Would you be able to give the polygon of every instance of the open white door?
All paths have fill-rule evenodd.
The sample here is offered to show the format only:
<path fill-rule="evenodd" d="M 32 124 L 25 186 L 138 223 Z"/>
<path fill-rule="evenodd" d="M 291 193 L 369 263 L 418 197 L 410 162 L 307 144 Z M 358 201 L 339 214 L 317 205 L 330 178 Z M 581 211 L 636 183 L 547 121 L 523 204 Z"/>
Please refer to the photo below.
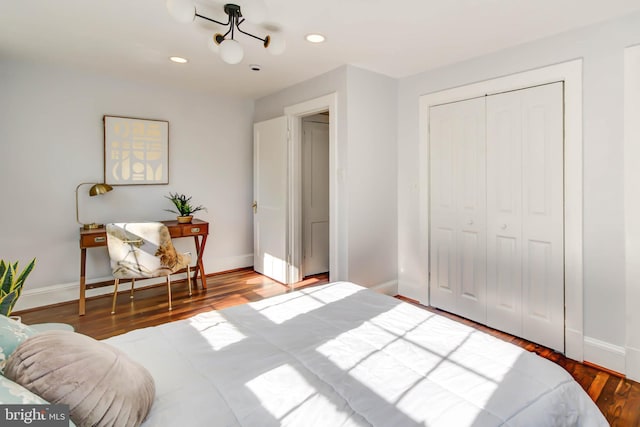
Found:
<path fill-rule="evenodd" d="M 287 120 L 284 116 L 254 124 L 254 268 L 257 272 L 287 285 Z"/>

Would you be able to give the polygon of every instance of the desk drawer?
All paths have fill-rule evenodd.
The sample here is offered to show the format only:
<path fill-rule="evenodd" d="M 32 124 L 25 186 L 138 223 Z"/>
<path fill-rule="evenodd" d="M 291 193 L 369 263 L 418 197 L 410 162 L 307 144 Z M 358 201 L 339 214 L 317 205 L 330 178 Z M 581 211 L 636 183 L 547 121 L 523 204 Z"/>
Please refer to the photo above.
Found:
<path fill-rule="evenodd" d="M 80 244 L 81 248 L 106 246 L 107 243 L 106 238 L 106 233 L 100 234 L 93 234 L 81 235 L 81 240 Z"/>
<path fill-rule="evenodd" d="M 172 239 L 175 238 L 181 237 L 183 236 L 181 227 L 168 227 L 169 232 Z"/>
<path fill-rule="evenodd" d="M 208 229 L 209 223 L 205 224 L 186 224 L 182 225 L 182 236 L 208 235 Z"/>

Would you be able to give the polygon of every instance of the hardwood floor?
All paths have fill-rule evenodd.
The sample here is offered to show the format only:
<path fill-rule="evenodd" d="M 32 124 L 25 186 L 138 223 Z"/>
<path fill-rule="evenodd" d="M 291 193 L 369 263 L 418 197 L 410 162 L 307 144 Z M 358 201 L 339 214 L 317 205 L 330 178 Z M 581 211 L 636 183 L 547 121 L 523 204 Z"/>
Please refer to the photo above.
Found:
<path fill-rule="evenodd" d="M 173 310 L 168 312 L 166 288 L 161 285 L 137 290 L 133 300 L 129 299 L 128 283 L 122 286 L 123 291 L 118 295 L 118 302 L 115 315 L 111 315 L 111 295 L 87 299 L 87 315 L 80 317 L 77 313 L 77 301 L 58 305 L 12 313 L 21 316 L 24 323 L 28 324 L 52 322 L 60 322 L 72 325 L 77 331 L 98 339 L 102 339 L 136 329 L 157 325 L 190 317 L 198 313 L 258 300 L 287 292 L 287 287 L 248 269 L 234 271 L 208 276 L 208 290 L 196 289 L 191 297 L 187 296 L 186 282 L 175 282 L 173 286 Z M 625 379 L 604 370 L 568 359 L 552 350 L 439 310 L 419 305 L 405 298 L 397 297 L 421 308 L 444 315 L 534 352 L 562 366 L 577 380 L 605 415 L 610 424 L 615 427 L 640 426 L 640 383 Z M 328 275 L 317 275 L 295 285 L 296 289 L 328 282 Z"/>

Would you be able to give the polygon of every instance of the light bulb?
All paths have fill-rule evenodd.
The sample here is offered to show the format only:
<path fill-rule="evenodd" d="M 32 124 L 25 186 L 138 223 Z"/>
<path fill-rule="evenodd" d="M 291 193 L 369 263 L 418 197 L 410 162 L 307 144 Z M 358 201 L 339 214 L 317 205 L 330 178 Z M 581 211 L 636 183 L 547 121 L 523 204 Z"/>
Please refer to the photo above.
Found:
<path fill-rule="evenodd" d="M 286 47 L 286 43 L 283 37 L 279 34 L 270 35 L 270 41 L 269 45 L 267 49 L 271 54 L 275 55 L 279 55 L 283 53 Z"/>
<path fill-rule="evenodd" d="M 172 17 L 178 22 L 183 23 L 188 23 L 193 21 L 195 17 L 195 6 L 192 0 L 167 0 L 166 5 L 167 9 Z"/>
<path fill-rule="evenodd" d="M 244 53 L 242 46 L 236 41 L 231 39 L 227 39 L 220 44 L 220 48 L 219 52 L 221 57 L 223 61 L 229 64 L 236 64 L 242 61 Z"/>
<path fill-rule="evenodd" d="M 267 13 L 267 9 L 265 3 L 261 0 L 244 0 L 241 4 L 241 9 L 242 17 L 246 19 L 250 23 L 254 24 L 258 24 L 263 23 L 266 18 Z"/>

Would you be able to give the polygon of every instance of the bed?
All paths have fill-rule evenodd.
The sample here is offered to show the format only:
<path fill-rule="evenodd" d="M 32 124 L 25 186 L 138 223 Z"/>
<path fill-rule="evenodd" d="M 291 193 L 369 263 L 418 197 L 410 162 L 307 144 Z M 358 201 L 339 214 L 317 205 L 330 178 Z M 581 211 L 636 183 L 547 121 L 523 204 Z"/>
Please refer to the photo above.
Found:
<path fill-rule="evenodd" d="M 521 348 L 441 316 L 351 283 L 338 282 L 305 289 L 253 303 L 201 314 L 189 319 L 134 331 L 105 340 L 145 366 L 154 378 L 157 395 L 143 427 L 188 426 L 419 426 L 607 426 L 606 420 L 578 383 L 561 367 Z"/>

